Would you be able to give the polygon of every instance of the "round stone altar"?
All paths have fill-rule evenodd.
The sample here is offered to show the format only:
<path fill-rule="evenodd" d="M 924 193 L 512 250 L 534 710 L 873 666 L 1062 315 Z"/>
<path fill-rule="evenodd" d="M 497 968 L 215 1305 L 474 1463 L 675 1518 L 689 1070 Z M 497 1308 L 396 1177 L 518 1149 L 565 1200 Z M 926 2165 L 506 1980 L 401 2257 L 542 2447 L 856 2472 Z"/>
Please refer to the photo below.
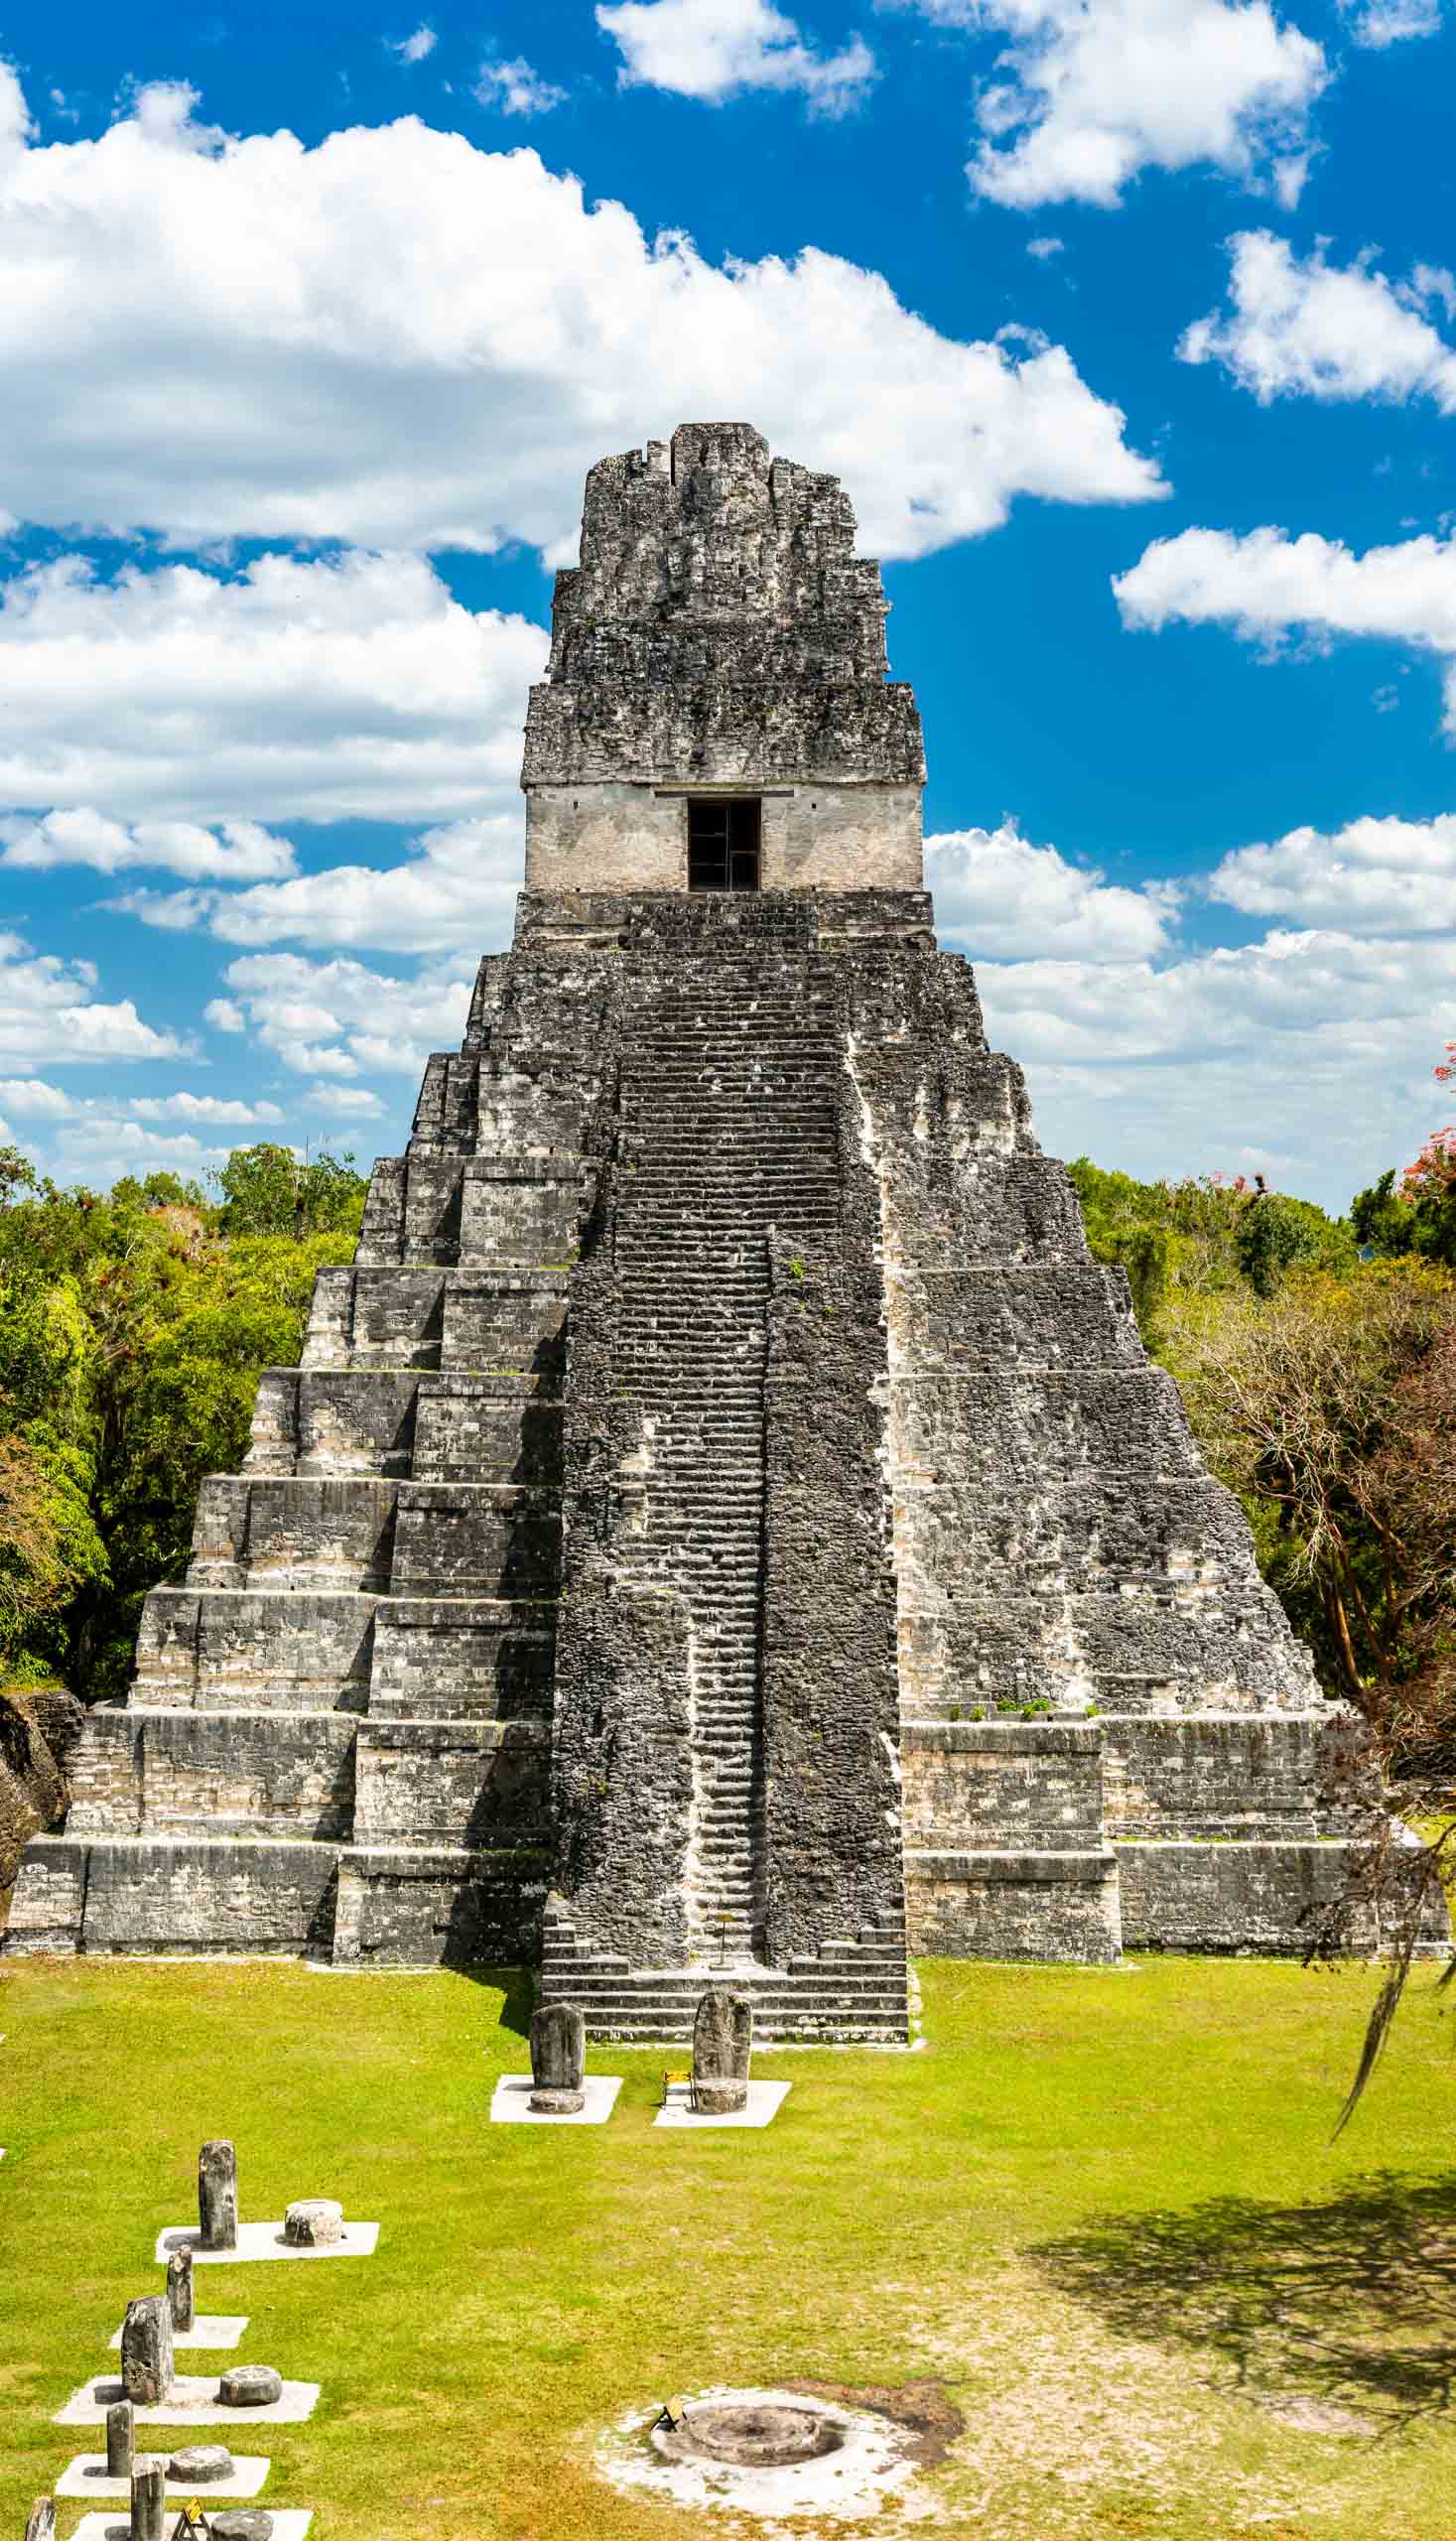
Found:
<path fill-rule="evenodd" d="M 284 2237 L 288 2244 L 299 2247 L 330 2246 L 340 2242 L 343 2230 L 343 2211 L 341 2204 L 333 2200 L 314 2198 L 295 2201 L 288 2206 L 285 2218 Z"/>
<path fill-rule="evenodd" d="M 726 2464 L 739 2468 L 775 2468 L 817 2460 L 844 2447 L 845 2427 L 839 2418 L 816 2406 L 765 2401 L 728 2402 L 689 2408 L 679 2423 L 652 2429 L 653 2447 L 666 2458 Z"/>
<path fill-rule="evenodd" d="M 682 2508 L 718 2508 L 765 2518 L 802 2516 L 851 2521 L 877 2515 L 894 2495 L 905 2509 L 919 2464 L 910 2427 L 874 2409 L 852 2407 L 786 2389 L 719 2388 L 689 2397 L 675 2423 L 667 2424 L 660 2404 L 630 2412 L 597 2445 L 596 2470 L 615 2487 L 647 2494 Z"/>

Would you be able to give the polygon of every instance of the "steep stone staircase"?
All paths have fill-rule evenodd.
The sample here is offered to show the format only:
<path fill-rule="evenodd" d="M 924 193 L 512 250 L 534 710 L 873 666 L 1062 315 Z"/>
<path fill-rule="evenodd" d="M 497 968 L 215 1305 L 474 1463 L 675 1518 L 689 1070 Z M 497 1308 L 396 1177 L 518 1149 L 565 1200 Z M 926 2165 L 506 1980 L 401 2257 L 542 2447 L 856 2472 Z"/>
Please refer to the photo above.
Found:
<path fill-rule="evenodd" d="M 762 1764 L 759 1689 L 764 1483 L 764 1382 L 770 1228 L 806 1242 L 829 1240 L 838 1225 L 838 1048 L 828 988 L 805 983 L 803 966 L 719 956 L 710 969 L 695 963 L 663 998 L 624 1069 L 616 1258 L 624 1294 L 622 1376 L 652 1424 L 648 1527 L 666 1573 L 687 1599 L 694 1624 L 694 1800 L 688 1906 L 692 1955 L 751 1960 L 762 1949 Z"/>
<path fill-rule="evenodd" d="M 911 2033 L 904 1919 L 881 1916 L 855 1937 L 826 1943 L 816 1954 L 795 1955 L 784 1969 L 718 1958 L 683 1969 L 633 1969 L 625 1958 L 596 1950 L 581 1937 L 561 1906 L 549 1901 L 545 1911 L 540 1988 L 542 2002 L 569 2002 L 584 2011 L 590 2036 L 641 2043 L 683 2044 L 691 2040 L 696 2008 L 707 1985 L 719 1979 L 747 1994 L 753 2006 L 755 2038 L 761 2041 L 904 2047 Z"/>

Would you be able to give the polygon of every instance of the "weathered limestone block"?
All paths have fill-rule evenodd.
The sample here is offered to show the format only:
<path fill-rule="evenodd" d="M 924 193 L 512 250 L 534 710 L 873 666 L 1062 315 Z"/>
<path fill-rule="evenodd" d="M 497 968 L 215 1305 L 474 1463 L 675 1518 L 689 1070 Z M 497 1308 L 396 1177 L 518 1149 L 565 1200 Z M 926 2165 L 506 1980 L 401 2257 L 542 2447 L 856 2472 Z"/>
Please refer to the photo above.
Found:
<path fill-rule="evenodd" d="M 376 1607 L 369 1700 L 370 1716 L 421 1718 L 444 1714 L 456 1719 L 549 1718 L 555 1646 L 555 1609 L 552 1601 L 457 1599 L 386 1599 Z"/>
<path fill-rule="evenodd" d="M 729 2114 L 746 2108 L 752 2037 L 753 2013 L 749 1998 L 727 1987 L 712 1987 L 702 1996 L 695 2019 L 693 2038 L 695 2104 L 706 2113 Z"/>
<path fill-rule="evenodd" d="M 194 1554 L 187 1583 L 191 1587 L 309 1587 L 369 1592 L 388 1586 L 399 1484 L 370 1477 L 208 1476 L 199 1496 Z"/>
<path fill-rule="evenodd" d="M 55 2541 L 57 2526 L 57 2510 L 54 2496 L 44 2496 L 36 2499 L 30 2510 L 25 2529 L 25 2541 Z"/>
<path fill-rule="evenodd" d="M 134 2450 L 134 2406 L 128 2398 L 107 2406 L 105 2425 L 105 2457 L 107 2477 L 130 2480 Z"/>
<path fill-rule="evenodd" d="M 337 1846 L 293 1841 L 247 1842 L 237 1836 L 218 1843 L 170 1837 L 94 1838 L 67 1835 L 35 1839 L 28 1853 L 5 1946 L 15 1952 L 85 1949 L 93 1953 L 150 1954 L 169 1947 L 218 1954 L 327 1952 L 331 1940 Z"/>
<path fill-rule="evenodd" d="M 251 1445 L 243 1466 L 249 1474 L 364 1473 L 384 1477 L 411 1472 L 418 1373 L 406 1369 L 265 1370 L 255 1405 Z"/>
<path fill-rule="evenodd" d="M 167 2297 L 170 2315 L 174 2331 L 192 2331 L 196 2316 L 194 2258 L 190 2246 L 170 2253 L 167 2264 Z"/>
<path fill-rule="evenodd" d="M 1109 1834 L 1116 1838 L 1175 1836 L 1195 1839 L 1263 1834 L 1286 1841 L 1363 1831 L 1380 1800 L 1378 1779 L 1366 1778 L 1363 1801 L 1358 1788 L 1333 1798 L 1335 1750 L 1349 1744 L 1355 1717 L 1338 1706 L 1323 1703 L 1317 1711 L 1223 1715 L 1207 1710 L 1177 1717 L 1109 1715 L 1102 1723 Z"/>
<path fill-rule="evenodd" d="M 568 1277 L 565 1270 L 477 1270 L 464 1268 L 451 1275 L 443 1299 L 443 1351 L 446 1365 L 475 1372 L 533 1379 L 540 1393 L 550 1395 L 559 1391 L 564 1364 Z"/>
<path fill-rule="evenodd" d="M 578 2009 L 561 2002 L 537 2008 L 530 2023 L 530 2049 L 533 2086 L 528 2105 L 536 2113 L 560 2115 L 578 2113 L 585 2105 L 584 2087 L 586 2032 L 585 2015 Z"/>
<path fill-rule="evenodd" d="M 398 1524 L 394 1543 L 392 1587 L 396 1596 L 425 1597 L 459 1594 L 555 1598 L 560 1562 L 560 1518 L 557 1494 L 520 1486 L 411 1483 L 400 1486 Z"/>
<path fill-rule="evenodd" d="M 69 1834 L 261 1835 L 300 1836 L 327 1843 L 348 1835 L 352 1818 L 354 1722 L 344 1714 L 112 1709 L 101 1705 L 92 1712 L 76 1755 Z"/>
<path fill-rule="evenodd" d="M 322 1270 L 317 1277 L 302 1359 L 302 1368 L 432 1369 L 440 1365 L 448 1276 L 442 1268 L 366 1268 Z"/>
<path fill-rule="evenodd" d="M 421 1380 L 413 1467 L 416 1480 L 449 1482 L 470 1480 L 552 1486 L 560 1483 L 562 1411 L 559 1402 L 542 1401 L 522 1391 L 516 1379 L 450 1374 Z"/>
<path fill-rule="evenodd" d="M 153 1709 L 170 1706 L 203 1709 L 363 1710 L 368 1695 L 374 1598 L 350 1592 L 165 1589 L 151 1591 L 143 1610 L 132 1702 Z"/>
<path fill-rule="evenodd" d="M 907 1848 L 905 1866 L 907 1938 L 911 1953 L 942 1956 L 1110 1962 L 1120 1957 L 1123 1942 L 1118 1860 L 1109 1846 L 1081 1852 L 1063 1848 L 1041 1852 L 927 1850 Z"/>
<path fill-rule="evenodd" d="M 236 2248 L 239 2213 L 237 2161 L 234 2144 L 228 2139 L 208 2139 L 200 2148 L 198 2173 L 200 2246 L 207 2251 Z"/>
<path fill-rule="evenodd" d="M 1103 1841 L 1103 1776 L 1101 1723 L 1009 1722 L 907 1722 L 901 1728 L 904 1838 L 907 1847 L 952 1852 L 1003 1847 L 1017 1852 L 1100 1849 Z"/>
<path fill-rule="evenodd" d="M 926 1268 L 908 1263 L 886 1266 L 886 1294 L 891 1323 L 902 1339 L 898 1365 L 910 1370 L 983 1367 L 1001 1372 L 1017 1368 L 1058 1370 L 1088 1362 L 1125 1365 L 1137 1371 L 1146 1365 L 1124 1275 L 1087 1261 L 979 1264 L 973 1258 L 950 1268 Z"/>
<path fill-rule="evenodd" d="M 218 2398 L 224 2406 L 245 2408 L 264 2407 L 276 2403 L 282 2396 L 282 2377 L 276 2369 L 266 2365 L 242 2364 L 224 2369 L 219 2381 Z"/>
<path fill-rule="evenodd" d="M 130 2528 L 131 2541 L 165 2541 L 166 2509 L 166 2461 L 161 2456 L 142 2456 L 135 2460 L 131 2474 Z"/>
<path fill-rule="evenodd" d="M 369 1720 L 360 1725 L 355 1760 L 354 1837 L 362 1846 L 400 1842 L 472 1846 L 545 1840 L 549 1813 L 549 1734 L 545 1722 Z"/>
<path fill-rule="evenodd" d="M 340 1856 L 331 1955 L 338 1964 L 496 1966 L 534 1964 L 539 1957 L 542 1913 L 549 1883 L 550 1857 L 546 1850 L 527 1847 L 464 1851 L 397 1845 L 377 1850 L 349 1849 Z"/>
<path fill-rule="evenodd" d="M 343 2230 L 343 2208 L 337 2201 L 316 2198 L 292 2202 L 288 2207 L 285 2217 L 285 2239 L 292 2245 L 302 2247 L 334 2245 L 341 2239 Z"/>
<path fill-rule="evenodd" d="M 165 2296 L 149 2296 L 129 2301 L 121 2335 L 121 2373 L 125 2397 L 135 2405 L 157 2406 L 166 2402 L 174 2379 L 173 2330 L 171 2315 Z"/>
<path fill-rule="evenodd" d="M 569 1152 L 557 1155 L 476 1156 L 464 1163 L 458 1258 L 463 1263 L 478 1262 L 537 1264 L 564 1263 L 576 1254 L 583 1218 L 591 1193 L 583 1156 Z"/>
<path fill-rule="evenodd" d="M 217 2509 L 209 2513 L 208 2520 L 211 2541 L 268 2541 L 273 2529 L 273 2516 L 265 2510 L 255 2508 Z"/>

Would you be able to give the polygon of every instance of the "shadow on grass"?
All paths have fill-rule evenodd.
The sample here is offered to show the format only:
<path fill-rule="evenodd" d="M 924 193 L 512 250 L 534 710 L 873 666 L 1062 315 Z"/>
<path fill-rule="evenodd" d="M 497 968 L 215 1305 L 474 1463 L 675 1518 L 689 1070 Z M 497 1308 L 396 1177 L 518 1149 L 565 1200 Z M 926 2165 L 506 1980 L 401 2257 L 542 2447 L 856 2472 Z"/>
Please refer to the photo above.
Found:
<path fill-rule="evenodd" d="M 1456 2375 L 1456 2174 L 1420 2179 L 1376 2172 L 1321 2205 L 1277 2206 L 1242 2199 L 1217 2199 L 1185 2210 L 1096 2217 L 1082 2230 L 1033 2247 L 1023 2254 L 1062 2289 L 1097 2312 L 1115 2335 L 1198 2349 L 1232 2368 L 1238 2389 L 1277 2413 L 1314 2425 L 1318 2410 L 1356 2412 L 1372 2432 L 1392 2431 L 1448 2408 Z"/>
<path fill-rule="evenodd" d="M 501 1990 L 502 1997 L 497 2026 L 526 2040 L 529 2036 L 530 2023 L 536 2000 L 535 1980 L 531 1970 L 523 1966 L 500 1966 L 447 1955 L 444 1963 L 455 1973 L 484 1987 Z"/>

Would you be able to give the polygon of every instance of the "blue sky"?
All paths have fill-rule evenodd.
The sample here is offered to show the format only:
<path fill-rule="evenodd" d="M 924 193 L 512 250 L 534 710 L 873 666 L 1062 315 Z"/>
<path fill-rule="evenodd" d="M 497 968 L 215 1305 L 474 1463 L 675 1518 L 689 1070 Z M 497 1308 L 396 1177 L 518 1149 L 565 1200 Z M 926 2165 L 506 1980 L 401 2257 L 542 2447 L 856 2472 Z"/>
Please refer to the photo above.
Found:
<path fill-rule="evenodd" d="M 1044 1144 L 1138 1172 L 1252 1169 L 1332 1204 L 1414 1151 L 1450 1106 L 1429 1072 L 1456 1025 L 1456 505 L 1449 455 L 1456 422 L 1456 6 L 1447 0 L 932 0 L 775 8 L 769 0 L 650 0 L 377 15 L 340 7 L 49 12 L 0 8 L 0 1120 L 58 1174 L 94 1183 L 156 1163 L 198 1173 L 252 1136 L 388 1151 L 402 1143 L 426 1052 L 458 1040 L 474 958 L 507 940 L 520 854 L 519 725 L 590 460 L 715 413 L 754 420 L 784 455 L 843 474 L 887 580 L 894 674 L 914 680 L 927 727 L 929 867 L 942 934 L 976 962 L 993 1039 L 1026 1066 Z"/>

